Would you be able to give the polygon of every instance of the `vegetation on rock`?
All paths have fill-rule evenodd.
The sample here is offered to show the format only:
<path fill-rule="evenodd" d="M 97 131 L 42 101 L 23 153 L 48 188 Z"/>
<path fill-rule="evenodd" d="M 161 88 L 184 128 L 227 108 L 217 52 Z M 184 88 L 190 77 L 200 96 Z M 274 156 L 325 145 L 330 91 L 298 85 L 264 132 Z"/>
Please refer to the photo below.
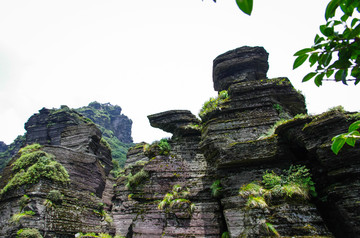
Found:
<path fill-rule="evenodd" d="M 278 175 L 273 171 L 264 173 L 262 181 L 255 181 L 251 183 L 244 185 L 240 188 L 239 195 L 248 198 L 246 206 L 250 208 L 256 208 L 254 207 L 263 208 L 268 207 L 271 202 L 271 199 L 275 197 L 279 197 L 297 199 L 309 199 L 309 195 L 315 196 L 317 195 L 315 190 L 314 183 L 311 178 L 311 175 L 308 169 L 304 166 L 297 165 L 295 166 L 292 165 L 288 170 L 284 170 L 282 175 Z"/>
<path fill-rule="evenodd" d="M 25 140 L 25 136 L 23 135 L 24 136 L 19 136 L 6 148 L 8 149 L 3 152 L 0 152 L 0 172 L 3 170 L 12 157 L 13 156 L 15 155 L 20 148 L 24 146 Z"/>
<path fill-rule="evenodd" d="M 94 209 L 93 212 L 97 215 L 103 218 L 104 220 L 105 221 L 110 224 L 113 223 L 113 220 L 111 216 L 104 210 L 104 206 L 106 206 L 102 203 L 98 203 L 98 209 Z"/>
<path fill-rule="evenodd" d="M 17 234 L 17 238 L 43 238 L 43 237 L 37 229 L 33 228 L 24 228 L 26 229 L 22 229 L 18 230 Z"/>
<path fill-rule="evenodd" d="M 10 220 L 11 223 L 18 223 L 21 219 L 26 217 L 30 217 L 36 214 L 34 213 L 36 212 L 34 212 L 30 210 L 28 211 L 26 211 L 13 214 Z"/>
<path fill-rule="evenodd" d="M 93 232 L 91 233 L 78 233 L 74 236 L 77 238 L 87 237 L 102 238 L 124 238 L 126 237 L 122 236 L 117 235 L 113 237 L 109 234 L 105 233 L 99 233 L 97 234 Z"/>
<path fill-rule="evenodd" d="M 220 180 L 216 180 L 211 186 L 210 188 L 211 190 L 212 196 L 216 198 L 219 197 L 220 197 L 221 193 L 223 189 L 221 186 L 221 184 Z"/>
<path fill-rule="evenodd" d="M 165 155 L 165 156 L 169 155 L 171 150 L 171 146 L 166 138 L 164 138 L 159 141 L 154 141 L 151 145 L 147 144 L 144 147 L 144 152 L 147 157 L 152 158 L 158 155 Z"/>
<path fill-rule="evenodd" d="M 130 173 L 127 177 L 127 182 L 126 187 L 131 190 L 134 189 L 141 183 L 148 178 L 149 178 L 149 174 L 143 169 L 141 169 L 141 170 L 134 175 L 133 175 Z"/>
<path fill-rule="evenodd" d="M 111 149 L 112 154 L 112 158 L 118 162 L 120 167 L 124 167 L 128 150 L 133 145 L 131 135 L 131 120 L 124 115 L 120 115 L 121 111 L 121 107 L 116 105 L 114 106 L 108 103 L 107 104 L 103 104 L 96 102 L 92 102 L 87 106 L 75 109 L 80 113 L 89 118 L 95 123 L 102 133 L 102 143 L 107 147 Z M 112 123 L 113 118 L 118 118 L 116 117 L 122 118 L 123 124 L 121 129 L 123 130 L 121 134 L 122 134 L 123 138 L 119 138 L 119 137 L 114 130 L 115 129 Z"/>
<path fill-rule="evenodd" d="M 45 200 L 44 205 L 48 207 L 55 207 L 57 205 L 61 205 L 63 201 L 64 196 L 60 191 L 56 190 L 51 190 L 47 195 Z"/>
<path fill-rule="evenodd" d="M 188 188 L 181 186 L 177 184 L 173 186 L 172 191 L 166 194 L 161 202 L 159 202 L 158 207 L 159 210 L 165 210 L 165 212 L 174 212 L 175 209 L 182 209 L 186 210 L 190 214 L 194 211 L 195 207 L 195 204 L 194 204 L 189 200 L 186 198 L 189 196 L 190 192 Z"/>
<path fill-rule="evenodd" d="M 222 91 L 221 90 L 216 98 L 211 97 L 209 100 L 204 103 L 199 113 L 199 117 L 203 120 L 205 120 L 207 114 L 214 111 L 218 109 L 221 109 L 221 105 L 226 102 L 229 98 L 228 92 L 225 90 Z"/>
<path fill-rule="evenodd" d="M 1 195 L 12 189 L 16 188 L 23 185 L 30 184 L 34 184 L 39 182 L 40 178 L 44 178 L 49 179 L 55 182 L 66 183 L 70 181 L 69 176 L 65 168 L 61 164 L 56 161 L 54 156 L 45 152 L 40 150 L 41 146 L 38 144 L 34 144 L 25 147 L 19 151 L 20 156 L 12 165 L 13 176 L 12 177 L 0 192 L 0 196 Z"/>

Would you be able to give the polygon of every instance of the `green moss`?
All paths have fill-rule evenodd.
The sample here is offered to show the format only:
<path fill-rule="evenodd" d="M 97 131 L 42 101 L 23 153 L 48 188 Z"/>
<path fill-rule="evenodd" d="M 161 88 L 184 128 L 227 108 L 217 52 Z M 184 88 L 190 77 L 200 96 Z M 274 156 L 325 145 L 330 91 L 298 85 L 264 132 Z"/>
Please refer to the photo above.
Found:
<path fill-rule="evenodd" d="M 17 238 L 43 238 L 43 237 L 37 229 L 33 228 L 27 228 L 23 229 L 20 229 L 17 233 Z"/>
<path fill-rule="evenodd" d="M 266 171 L 263 176 L 263 181 L 253 182 L 245 185 L 240 188 L 239 195 L 248 198 L 247 207 L 252 208 L 257 207 L 262 208 L 267 207 L 270 202 L 272 197 L 280 197 L 292 199 L 309 199 L 309 195 L 316 196 L 315 188 L 308 169 L 304 166 L 292 166 L 287 170 L 283 171 L 283 174 L 279 175 L 272 171 L 270 172 Z"/>
<path fill-rule="evenodd" d="M 177 184 L 173 186 L 172 191 L 168 193 L 164 196 L 163 200 L 158 203 L 158 209 L 161 210 L 165 210 L 165 212 L 173 212 L 175 208 L 176 209 L 182 209 L 186 211 L 190 214 L 192 214 L 195 208 L 195 204 L 194 204 L 189 200 L 187 198 L 190 194 L 190 192 L 188 188 L 181 186 Z"/>
<path fill-rule="evenodd" d="M 227 91 L 225 90 L 224 90 L 220 92 L 216 98 L 211 97 L 209 100 L 204 103 L 199 113 L 199 117 L 203 120 L 207 119 L 206 118 L 206 115 L 220 108 L 221 108 L 222 104 L 229 100 L 229 96 Z"/>
<path fill-rule="evenodd" d="M 314 117 L 312 121 L 306 124 L 305 125 L 302 130 L 304 130 L 309 127 L 316 125 L 322 122 L 330 117 L 335 115 L 337 114 L 341 114 L 345 115 L 345 111 L 343 107 L 341 106 L 338 106 L 331 108 L 327 111 L 319 115 L 315 116 Z"/>
<path fill-rule="evenodd" d="M 20 211 L 20 212 L 28 205 L 31 200 L 29 196 L 25 194 L 25 195 L 22 196 L 19 201 Z"/>
<path fill-rule="evenodd" d="M 36 212 L 34 212 L 30 210 L 31 211 L 26 211 L 13 214 L 10 220 L 11 223 L 15 223 L 15 224 L 19 222 L 22 218 L 30 217 L 36 214 L 34 213 Z"/>
<path fill-rule="evenodd" d="M 150 145 L 146 144 L 144 147 L 144 151 L 145 155 L 149 158 L 152 158 L 158 155 L 165 155 L 165 156 L 169 155 L 171 150 L 171 146 L 169 143 L 168 139 L 164 138 L 159 141 L 155 141 Z"/>
<path fill-rule="evenodd" d="M 127 178 L 127 182 L 126 187 L 129 189 L 134 189 L 141 183 L 148 178 L 149 178 L 149 174 L 143 169 L 137 173 L 134 175 L 133 175 L 130 173 Z"/>
<path fill-rule="evenodd" d="M 56 161 L 54 156 L 45 152 L 39 150 L 33 149 L 37 146 L 31 145 L 26 147 L 20 151 L 21 155 L 13 164 L 12 168 L 14 175 L 0 192 L 0 196 L 1 195 L 12 189 L 16 188 L 23 185 L 30 184 L 34 184 L 39 182 L 40 178 L 46 178 L 56 182 L 65 183 L 69 182 L 69 176 L 65 168 L 61 164 Z"/>

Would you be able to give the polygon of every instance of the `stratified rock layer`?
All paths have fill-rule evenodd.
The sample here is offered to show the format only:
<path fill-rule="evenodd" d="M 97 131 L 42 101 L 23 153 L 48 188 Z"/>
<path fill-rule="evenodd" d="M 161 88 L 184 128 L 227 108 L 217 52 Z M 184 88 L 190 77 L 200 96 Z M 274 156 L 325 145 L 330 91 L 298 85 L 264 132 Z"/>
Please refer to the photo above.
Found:
<path fill-rule="evenodd" d="M 0 236 L 14 237 L 17 230 L 24 227 L 38 228 L 46 237 L 71 237 L 77 232 L 103 232 L 128 237 L 228 237 L 304 237 L 360 237 L 360 217 L 359 202 L 360 184 L 359 143 L 353 149 L 345 146 L 336 157 L 330 149 L 332 137 L 346 131 L 351 122 L 360 119 L 359 114 L 349 113 L 337 108 L 317 116 L 307 116 L 304 97 L 291 84 L 287 78 L 266 79 L 268 53 L 262 47 L 243 47 L 225 53 L 214 60 L 214 87 L 216 91 L 228 90 L 229 97 L 214 109 L 203 116 L 201 122 L 187 110 L 172 110 L 148 116 L 151 125 L 173 134 L 167 145 L 158 143 L 152 154 L 147 151 L 152 145 L 142 142 L 129 149 L 124 170 L 116 179 L 109 176 L 111 158 L 108 149 L 101 142 L 101 134 L 92 123 L 65 108 L 56 114 L 46 109 L 29 119 L 27 140 L 44 143 L 43 150 L 53 155 L 69 172 L 71 183 L 66 187 L 43 180 L 36 185 L 20 188 L 4 195 L 0 201 L 0 228 Z M 306 165 L 311 171 L 318 196 L 308 199 L 275 195 L 271 197 L 271 204 L 262 208 L 250 208 L 247 199 L 239 195 L 239 188 L 254 181 L 261 181 L 265 172 L 273 171 L 278 174 L 292 165 Z M 32 197 L 29 207 L 36 213 L 33 217 L 25 218 L 17 226 L 8 222 L 12 215 L 19 211 L 19 199 L 24 193 Z M 59 189 L 64 195 L 64 202 L 61 206 L 51 209 L 43 204 L 46 194 L 52 189 Z M 0 186 L 2 188 L 12 175 L 11 164 L 4 171 Z M 181 191 L 173 188 L 188 189 L 189 193 L 176 200 Z M 105 222 L 105 213 L 113 218 L 113 222 Z M 274 128 L 274 124 L 281 120 L 282 124 Z M 172 147 L 169 153 L 162 149 Z"/>
<path fill-rule="evenodd" d="M 112 167 L 110 150 L 101 143 L 101 132 L 94 124 L 76 112 L 64 106 L 59 110 L 42 108 L 39 113 L 32 116 L 26 124 L 27 132 L 26 144 L 39 143 L 43 145 L 41 150 L 53 156 L 67 171 L 70 177 L 70 184 L 60 184 L 46 178 L 41 178 L 39 182 L 26 184 L 1 194 L 0 207 L 0 228 L 0 237 L 15 237 L 18 230 L 25 228 L 36 228 L 46 237 L 73 237 L 76 233 L 84 231 L 89 232 L 113 232 L 113 228 L 104 220 L 105 208 L 101 204 L 109 194 L 105 192 L 109 173 Z M 15 175 L 12 166 L 19 156 L 15 156 L 3 171 L 0 183 L 0 189 Z M 22 212 L 21 200 L 24 195 L 28 196 L 30 203 L 24 207 L 29 211 L 33 211 L 35 215 L 22 217 L 18 222 L 11 222 L 13 216 Z M 46 199 L 51 190 L 58 190 L 63 196 L 61 204 L 49 205 Z"/>
<path fill-rule="evenodd" d="M 245 46 L 227 52 L 221 55 L 214 59 L 213 75 L 214 87 L 215 91 L 229 90 L 227 89 L 231 84 L 240 82 L 257 80 L 266 78 L 266 74 L 269 68 L 268 63 L 268 54 L 263 47 L 251 47 Z"/>
<path fill-rule="evenodd" d="M 200 135 L 199 130 L 194 129 L 195 125 L 198 125 L 200 122 L 190 111 L 186 110 L 172 110 L 156 114 L 150 115 L 148 117 L 151 126 L 158 128 L 170 133 L 174 134 L 174 136 L 196 135 Z"/>

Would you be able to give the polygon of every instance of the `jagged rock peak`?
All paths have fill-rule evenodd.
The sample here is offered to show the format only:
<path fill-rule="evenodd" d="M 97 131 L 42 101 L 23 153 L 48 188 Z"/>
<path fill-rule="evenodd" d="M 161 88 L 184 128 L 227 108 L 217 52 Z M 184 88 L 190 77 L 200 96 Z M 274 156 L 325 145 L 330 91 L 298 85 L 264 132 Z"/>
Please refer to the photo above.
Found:
<path fill-rule="evenodd" d="M 191 125 L 199 124 L 199 119 L 188 110 L 171 110 L 167 111 L 147 116 L 149 120 L 151 126 L 157 128 L 161 129 L 167 132 L 171 133 L 175 136 L 182 136 L 198 134 L 201 133 Z"/>
<path fill-rule="evenodd" d="M 268 54 L 263 47 L 254 47 L 245 46 L 232 50 L 220 55 L 214 59 L 213 64 L 213 79 L 214 87 L 215 91 L 227 90 L 230 85 L 236 83 L 240 82 L 257 80 L 266 78 L 266 74 L 269 68 L 268 63 Z"/>
<path fill-rule="evenodd" d="M 114 134 L 121 142 L 126 143 L 132 143 L 133 141 L 131 134 L 132 124 L 132 120 L 122 113 L 121 115 L 122 109 L 119 105 L 113 105 L 109 103 L 101 103 L 94 101 L 87 106 L 76 109 L 80 113 L 89 118 L 95 123 L 100 126 L 101 131 L 105 134 L 105 130 L 111 130 Z"/>
<path fill-rule="evenodd" d="M 0 153 L 5 151 L 9 148 L 8 147 L 3 141 L 0 141 Z"/>
<path fill-rule="evenodd" d="M 74 110 L 62 105 L 60 109 L 51 109 L 43 108 L 37 113 L 30 117 L 28 121 L 25 123 L 26 135 L 26 144 L 38 143 L 44 145 L 61 145 L 62 135 L 64 129 L 71 126 L 90 125 L 96 130 L 97 130 L 96 134 L 101 138 L 101 133 L 91 121 L 87 118 L 80 114 Z"/>

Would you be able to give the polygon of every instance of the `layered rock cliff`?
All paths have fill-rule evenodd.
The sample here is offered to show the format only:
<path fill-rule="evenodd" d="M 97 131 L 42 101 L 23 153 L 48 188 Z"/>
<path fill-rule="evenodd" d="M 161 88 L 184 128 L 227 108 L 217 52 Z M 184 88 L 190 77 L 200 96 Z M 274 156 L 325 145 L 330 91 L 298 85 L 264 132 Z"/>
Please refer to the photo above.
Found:
<path fill-rule="evenodd" d="M 133 142 L 132 135 L 131 137 L 132 122 L 126 115 L 122 114 L 122 108 L 117 105 L 113 105 L 109 103 L 102 104 L 95 101 L 96 102 L 92 102 L 87 106 L 76 109 L 76 111 L 80 113 L 86 117 L 90 119 L 95 123 L 102 133 L 103 138 L 108 142 L 112 151 L 112 156 L 113 160 L 117 162 L 119 167 L 123 167 L 125 163 L 126 159 L 126 155 L 129 148 L 134 145 Z"/>
<path fill-rule="evenodd" d="M 188 110 L 172 110 L 148 116 L 151 125 L 173 134 L 171 139 L 163 139 L 150 145 L 144 142 L 137 144 L 128 151 L 125 167 L 115 179 L 109 174 L 111 158 L 109 150 L 101 140 L 101 134 L 94 124 L 67 108 L 55 113 L 45 109 L 28 120 L 27 127 L 27 141 L 44 144 L 41 150 L 53 156 L 68 172 L 70 181 L 64 184 L 56 183 L 46 177 L 35 183 L 19 186 L 2 193 L 0 202 L 1 226 L 0 236 L 13 237 L 20 228 L 36 228 L 45 237 L 72 237 L 79 232 L 92 232 L 131 237 L 360 237 L 359 174 L 359 159 L 360 150 L 358 144 L 353 148 L 344 147 L 337 157 L 330 149 L 332 137 L 345 131 L 352 122 L 360 117 L 358 113 L 346 113 L 339 107 L 317 116 L 307 116 L 304 98 L 291 84 L 287 78 L 268 79 L 266 75 L 268 68 L 267 60 L 268 54 L 262 47 L 241 47 L 218 56 L 214 61 L 213 80 L 215 90 L 219 92 L 219 96 L 206 102 L 200 113 L 200 120 Z M 0 185 L 2 190 L 15 174 L 22 155 L 20 152 L 4 170 Z M 62 202 L 53 207 L 45 205 L 51 190 L 58 190 L 63 194 Z M 11 222 L 14 215 L 24 210 L 35 211 L 33 215 L 19 219 L 17 223 Z M 31 198 L 23 210 L 20 202 L 25 194 Z"/>
<path fill-rule="evenodd" d="M 15 237 L 18 231 L 32 228 L 36 229 L 45 237 L 73 237 L 78 231 L 93 231 L 98 232 L 111 230 L 111 226 L 105 221 L 106 207 L 102 204 L 104 200 L 103 196 L 112 196 L 104 192 L 107 185 L 107 177 L 112 167 L 110 150 L 101 139 L 101 132 L 91 121 L 75 111 L 63 106 L 61 110 L 47 109 L 43 108 L 29 119 L 25 126 L 27 130 L 26 139 L 27 144 L 41 145 L 41 148 L 22 150 L 12 159 L 4 170 L 0 183 L 1 190 L 0 217 L 0 237 Z M 68 176 L 69 180 L 59 179 L 59 171 Z M 55 200 L 51 194 L 58 194 Z"/>

